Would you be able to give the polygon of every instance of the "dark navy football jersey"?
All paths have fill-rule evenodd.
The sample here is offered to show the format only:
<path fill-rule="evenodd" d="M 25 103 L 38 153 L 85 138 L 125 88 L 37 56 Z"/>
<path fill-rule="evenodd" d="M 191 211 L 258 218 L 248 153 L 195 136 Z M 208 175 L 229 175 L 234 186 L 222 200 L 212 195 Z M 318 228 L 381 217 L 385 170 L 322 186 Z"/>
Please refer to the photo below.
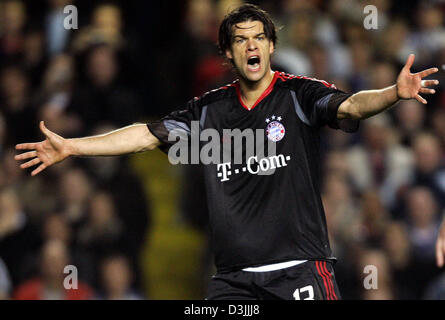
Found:
<path fill-rule="evenodd" d="M 193 133 L 193 127 L 203 132 L 208 128 L 219 134 L 221 145 L 233 145 L 230 158 L 225 158 L 221 149 L 219 162 L 204 165 L 212 246 L 214 251 L 216 268 L 221 272 L 296 259 L 333 259 L 329 243 L 325 217 L 320 194 L 320 127 L 327 126 L 349 132 L 357 131 L 359 121 L 337 120 L 337 110 L 341 103 L 351 95 L 336 89 L 334 85 L 325 81 L 275 72 L 273 81 L 250 110 L 242 103 L 238 81 L 226 86 L 209 92 L 188 102 L 186 106 L 156 122 L 148 123 L 148 128 L 161 142 L 160 149 L 167 153 L 178 141 L 167 137 L 175 130 L 181 130 L 189 138 Z M 234 161 L 234 139 L 226 137 L 226 131 L 251 130 L 255 133 L 253 154 L 243 155 L 240 161 Z M 266 146 L 273 145 L 273 153 L 268 153 L 268 146 L 259 156 L 257 148 L 259 142 Z M 252 141 L 242 140 L 242 149 L 247 149 L 252 145 Z M 205 147 L 206 142 L 200 141 L 199 150 Z"/>

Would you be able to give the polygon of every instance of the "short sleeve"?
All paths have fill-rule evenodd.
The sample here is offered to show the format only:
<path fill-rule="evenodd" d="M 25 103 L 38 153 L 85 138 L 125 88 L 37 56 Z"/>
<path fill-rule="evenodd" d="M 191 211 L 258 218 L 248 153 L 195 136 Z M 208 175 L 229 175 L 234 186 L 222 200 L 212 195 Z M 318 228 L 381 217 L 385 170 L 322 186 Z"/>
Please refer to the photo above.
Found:
<path fill-rule="evenodd" d="M 352 95 L 337 89 L 334 85 L 322 80 L 310 79 L 301 79 L 302 81 L 301 85 L 296 88 L 296 109 L 300 111 L 305 118 L 305 122 L 310 125 L 313 126 L 321 127 L 326 125 L 335 129 L 340 129 L 346 132 L 356 132 L 359 126 L 359 121 L 350 119 L 339 120 L 337 117 L 337 112 L 340 104 Z"/>
<path fill-rule="evenodd" d="M 195 127 L 199 129 L 200 112 L 201 112 L 197 97 L 191 100 L 185 105 L 179 108 L 179 111 L 175 111 L 157 121 L 147 123 L 148 128 L 153 135 L 157 137 L 161 144 L 159 148 L 164 152 L 167 153 L 170 147 L 177 142 L 179 138 L 190 136 Z"/>

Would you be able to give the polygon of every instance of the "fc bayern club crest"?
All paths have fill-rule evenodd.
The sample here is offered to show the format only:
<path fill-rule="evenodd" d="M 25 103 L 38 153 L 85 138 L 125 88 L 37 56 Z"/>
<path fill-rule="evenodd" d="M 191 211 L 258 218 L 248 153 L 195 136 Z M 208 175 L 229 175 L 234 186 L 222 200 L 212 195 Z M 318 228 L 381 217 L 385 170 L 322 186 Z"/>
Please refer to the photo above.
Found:
<path fill-rule="evenodd" d="M 268 139 L 274 142 L 278 142 L 278 141 L 282 140 L 285 134 L 285 129 L 284 125 L 280 122 L 282 119 L 279 115 L 279 117 L 272 116 L 271 119 L 267 118 L 266 121 L 268 124 L 266 128 L 266 134 Z"/>

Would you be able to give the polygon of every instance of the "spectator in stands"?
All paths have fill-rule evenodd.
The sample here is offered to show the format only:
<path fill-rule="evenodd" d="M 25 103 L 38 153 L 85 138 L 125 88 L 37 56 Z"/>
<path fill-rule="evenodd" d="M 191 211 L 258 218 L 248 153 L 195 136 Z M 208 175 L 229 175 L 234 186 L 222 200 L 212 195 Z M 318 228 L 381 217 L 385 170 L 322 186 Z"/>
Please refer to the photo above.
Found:
<path fill-rule="evenodd" d="M 12 287 L 11 281 L 8 270 L 2 259 L 0 257 L 0 300 L 4 300 L 9 299 Z"/>
<path fill-rule="evenodd" d="M 83 121 L 84 127 L 90 130 L 103 122 L 107 122 L 119 127 L 133 123 L 137 120 L 140 104 L 134 91 L 119 83 L 119 77 L 120 67 L 116 52 L 112 47 L 105 45 L 99 45 L 92 48 L 88 51 L 86 65 L 86 81 L 75 90 L 68 113 L 76 114 Z"/>
<path fill-rule="evenodd" d="M 143 183 L 126 157 L 108 157 L 98 158 L 92 157 L 84 160 L 83 164 L 87 173 L 95 182 L 96 187 L 107 192 L 111 195 L 116 214 L 121 222 L 123 230 L 122 239 L 123 252 L 125 252 L 133 270 L 136 287 L 142 289 L 142 271 L 140 270 L 141 260 L 141 251 L 146 239 L 147 232 L 151 230 L 151 200 L 145 191 Z M 100 134 L 112 131 L 115 127 L 108 125 L 96 127 L 92 134 Z M 193 188 L 187 188 L 186 190 L 196 190 Z M 204 201 L 205 210 L 208 210 Z M 198 205 L 202 206 L 202 200 Z M 196 175 L 196 170 L 192 172 Z"/>
<path fill-rule="evenodd" d="M 65 288 L 65 277 L 69 275 L 64 273 L 64 269 L 70 262 L 70 254 L 65 244 L 61 241 L 53 240 L 47 242 L 42 246 L 41 253 L 40 271 L 39 275 L 24 282 L 18 286 L 14 293 L 13 298 L 17 300 L 84 300 L 91 299 L 94 293 L 90 287 L 81 281 L 77 281 L 77 288 Z"/>
<path fill-rule="evenodd" d="M 424 186 L 431 190 L 441 208 L 444 208 L 445 204 L 445 169 L 443 165 L 442 151 L 440 141 L 437 137 L 429 133 L 422 133 L 415 137 L 413 144 L 413 149 L 415 157 L 415 168 L 411 180 L 411 185 L 419 185 Z"/>
<path fill-rule="evenodd" d="M 444 127 L 445 119 L 445 109 L 437 109 L 432 113 L 431 118 L 431 122 L 433 131 L 435 136 L 437 136 L 440 141 L 441 150 L 441 154 L 440 158 L 442 159 L 441 162 L 445 164 L 445 125 Z"/>
<path fill-rule="evenodd" d="M 42 237 L 44 241 L 57 240 L 62 242 L 68 246 L 70 246 L 72 239 L 72 231 L 66 219 L 63 214 L 57 213 L 51 213 L 45 217 L 42 233 Z"/>
<path fill-rule="evenodd" d="M 353 91 L 360 90 L 371 87 L 369 76 L 369 70 L 372 63 L 371 59 L 372 57 L 373 50 L 370 44 L 362 40 L 353 42 L 349 45 L 352 64 L 352 68 L 350 76 L 347 79 Z"/>
<path fill-rule="evenodd" d="M 60 26 L 64 26 L 64 21 L 68 15 L 64 11 L 64 7 L 68 5 L 74 5 L 76 1 L 68 0 L 51 0 L 46 2 L 51 6 L 45 18 L 45 28 L 47 43 L 46 49 L 48 54 L 52 56 L 53 55 L 61 54 L 68 46 L 72 29 L 68 29 Z"/>
<path fill-rule="evenodd" d="M 407 194 L 406 202 L 408 227 L 408 234 L 410 243 L 412 250 L 412 262 L 415 267 L 415 276 L 413 272 L 415 283 L 415 298 L 419 300 L 422 296 L 426 286 L 441 271 L 436 267 L 435 258 L 435 244 L 439 228 L 439 221 L 438 216 L 439 212 L 437 203 L 431 191 L 425 187 L 413 187 Z"/>
<path fill-rule="evenodd" d="M 90 271 L 94 273 L 88 278 L 94 281 L 93 285 L 98 287 L 99 271 L 99 265 L 102 258 L 117 250 L 123 250 L 123 225 L 116 212 L 112 197 L 108 192 L 98 191 L 91 195 L 88 205 L 88 215 L 85 222 L 79 229 L 77 236 L 77 240 L 78 248 L 93 267 Z"/>
<path fill-rule="evenodd" d="M 382 114 L 369 119 L 363 125 L 363 144 L 357 144 L 348 151 L 348 162 L 351 171 L 352 183 L 360 192 L 374 188 L 378 191 L 385 206 L 391 208 L 395 203 L 397 193 L 400 187 L 407 183 L 409 180 L 413 164 L 412 157 L 410 150 L 403 147 L 394 140 L 391 131 L 390 121 L 387 114 Z"/>
<path fill-rule="evenodd" d="M 43 220 L 41 233 L 42 243 L 45 243 L 51 241 L 60 241 L 64 243 L 70 251 L 72 264 L 76 266 L 78 270 L 78 274 L 79 278 L 89 284 L 94 283 L 94 273 L 95 267 L 89 257 L 88 252 L 83 251 L 83 248 L 76 242 L 75 235 L 73 235 L 73 231 L 63 213 L 56 212 L 47 214 Z"/>
<path fill-rule="evenodd" d="M 114 300 L 139 300 L 144 299 L 142 295 L 136 291 L 132 289 L 133 274 L 129 263 L 125 256 L 117 254 L 104 258 L 101 264 L 101 278 L 103 291 L 103 295 L 98 296 L 99 299 Z"/>
<path fill-rule="evenodd" d="M 38 245 L 37 240 L 37 234 L 35 229 L 29 222 L 29 220 L 21 205 L 20 201 L 14 189 L 10 188 L 5 188 L 0 191 L 0 256 L 3 260 L 10 273 L 12 283 L 15 287 L 30 271 L 27 262 Z"/>
<path fill-rule="evenodd" d="M 28 31 L 25 35 L 23 49 L 23 60 L 22 64 L 26 73 L 29 77 L 30 88 L 34 91 L 38 89 L 47 64 L 48 60 L 45 50 L 45 40 L 43 32 L 40 31 L 40 29 L 33 29 Z"/>
<path fill-rule="evenodd" d="M 406 147 L 411 147 L 414 138 L 420 134 L 424 128 L 425 124 L 425 109 L 419 102 L 412 100 L 407 100 L 405 101 L 401 101 L 395 112 L 398 131 L 401 140 L 401 144 Z"/>
<path fill-rule="evenodd" d="M 411 245 L 406 223 L 393 221 L 387 224 L 385 231 L 382 248 L 387 255 L 394 283 L 394 291 L 396 299 L 414 299 L 416 295 L 417 282 L 415 265 L 413 261 Z"/>
<path fill-rule="evenodd" d="M 24 29 L 26 22 L 26 8 L 22 0 L 8 0 L 0 3 L 0 51 L 0 61 L 3 61 L 7 58 L 15 58 L 19 57 L 23 49 L 24 39 Z"/>
<path fill-rule="evenodd" d="M 409 236 L 412 246 L 413 254 L 416 258 L 425 262 L 433 263 L 435 256 L 435 242 L 439 228 L 438 213 L 438 207 L 434 197 L 431 191 L 425 187 L 414 187 L 407 193 L 407 214 L 409 230 Z"/>
<path fill-rule="evenodd" d="M 105 3 L 97 6 L 92 13 L 92 18 L 90 24 L 86 26 L 78 33 L 73 42 L 73 49 L 77 52 L 87 50 L 90 46 L 100 44 L 105 44 L 116 50 L 122 48 L 125 44 L 125 37 L 123 33 L 123 22 L 121 8 L 115 4 L 109 3 Z"/>
<path fill-rule="evenodd" d="M 330 171 L 326 176 L 323 191 L 323 205 L 325 210 L 330 239 L 330 243 L 335 253 L 339 258 L 347 255 L 351 244 L 357 241 L 360 233 L 360 223 L 361 217 L 358 213 L 358 209 L 351 192 L 350 187 L 345 176 L 335 171 Z"/>
<path fill-rule="evenodd" d="M 12 146 L 19 141 L 25 141 L 36 136 L 36 131 L 32 128 L 36 121 L 36 110 L 31 104 L 30 97 L 30 93 L 28 90 L 29 81 L 22 67 L 15 65 L 9 65 L 0 70 L 0 108 L 5 118 L 8 130 L 7 131 L 6 146 Z"/>
<path fill-rule="evenodd" d="M 431 190 L 440 208 L 444 208 L 445 204 L 445 169 L 443 165 L 442 151 L 440 141 L 437 136 L 427 132 L 423 132 L 415 137 L 413 141 L 413 148 L 415 160 L 415 166 L 410 178 L 408 184 L 416 186 L 424 186 Z"/>
<path fill-rule="evenodd" d="M 289 19 L 289 23 L 286 29 L 288 40 L 287 44 L 282 46 L 274 55 L 273 59 L 273 63 L 287 72 L 297 75 L 312 75 L 312 66 L 306 51 L 307 48 L 313 35 L 314 28 L 313 27 L 313 21 L 311 17 L 302 12 L 292 15 Z"/>
<path fill-rule="evenodd" d="M 381 249 L 366 249 L 361 254 L 358 260 L 358 272 L 361 280 L 358 284 L 360 287 L 360 298 L 367 300 L 390 300 L 395 298 L 394 287 L 391 271 L 387 255 Z M 364 269 L 367 267 L 371 267 L 373 269 Z"/>
<path fill-rule="evenodd" d="M 385 230 L 391 218 L 389 213 L 380 198 L 377 192 L 371 190 L 366 191 L 361 198 L 361 207 L 360 216 L 361 220 L 360 227 L 360 242 L 367 247 L 380 248 L 383 242 Z"/>
<path fill-rule="evenodd" d="M 39 101 L 41 105 L 39 112 L 39 118 L 66 135 L 71 136 L 83 130 L 83 124 L 80 119 L 79 115 L 69 111 L 69 107 L 72 102 L 75 79 L 74 62 L 72 56 L 65 54 L 53 56 L 49 63 L 43 78 L 42 85 L 40 89 L 40 94 Z"/>
<path fill-rule="evenodd" d="M 4 175 L 3 177 L 4 181 L 4 186 L 8 187 L 12 187 L 16 188 L 17 192 L 21 192 L 20 188 L 23 184 L 23 173 L 20 169 L 15 163 L 14 165 L 13 157 L 15 153 L 12 148 L 7 148 L 3 153 L 1 157 L 2 168 Z"/>
<path fill-rule="evenodd" d="M 418 12 L 416 16 L 418 27 L 409 37 L 409 42 L 417 54 L 419 58 L 418 62 L 420 65 L 424 65 L 430 62 L 431 53 L 445 46 L 445 29 L 443 25 L 443 13 L 438 4 L 431 2 L 420 1 L 418 7 Z"/>
<path fill-rule="evenodd" d="M 84 223 L 87 218 L 88 207 L 88 198 L 93 190 L 92 182 L 82 169 L 78 168 L 70 168 L 60 177 L 60 202 L 63 213 L 76 234 L 79 229 Z"/>

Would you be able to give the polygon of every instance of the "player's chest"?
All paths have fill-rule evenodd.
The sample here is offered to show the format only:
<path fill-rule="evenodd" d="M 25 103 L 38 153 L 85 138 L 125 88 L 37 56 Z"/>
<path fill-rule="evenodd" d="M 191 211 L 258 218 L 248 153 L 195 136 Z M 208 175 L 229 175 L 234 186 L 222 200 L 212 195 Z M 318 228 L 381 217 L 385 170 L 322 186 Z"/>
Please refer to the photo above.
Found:
<path fill-rule="evenodd" d="M 287 129 L 295 125 L 297 122 L 293 101 L 289 91 L 283 90 L 277 90 L 260 101 L 249 110 L 240 102 L 238 97 L 233 97 L 231 100 L 224 103 L 211 109 L 207 117 L 205 127 L 215 129 L 221 132 L 225 129 L 237 129 L 241 130 L 250 129 L 255 130 L 259 129 L 267 131 L 271 138 L 277 140 L 281 140 L 284 136 Z"/>

